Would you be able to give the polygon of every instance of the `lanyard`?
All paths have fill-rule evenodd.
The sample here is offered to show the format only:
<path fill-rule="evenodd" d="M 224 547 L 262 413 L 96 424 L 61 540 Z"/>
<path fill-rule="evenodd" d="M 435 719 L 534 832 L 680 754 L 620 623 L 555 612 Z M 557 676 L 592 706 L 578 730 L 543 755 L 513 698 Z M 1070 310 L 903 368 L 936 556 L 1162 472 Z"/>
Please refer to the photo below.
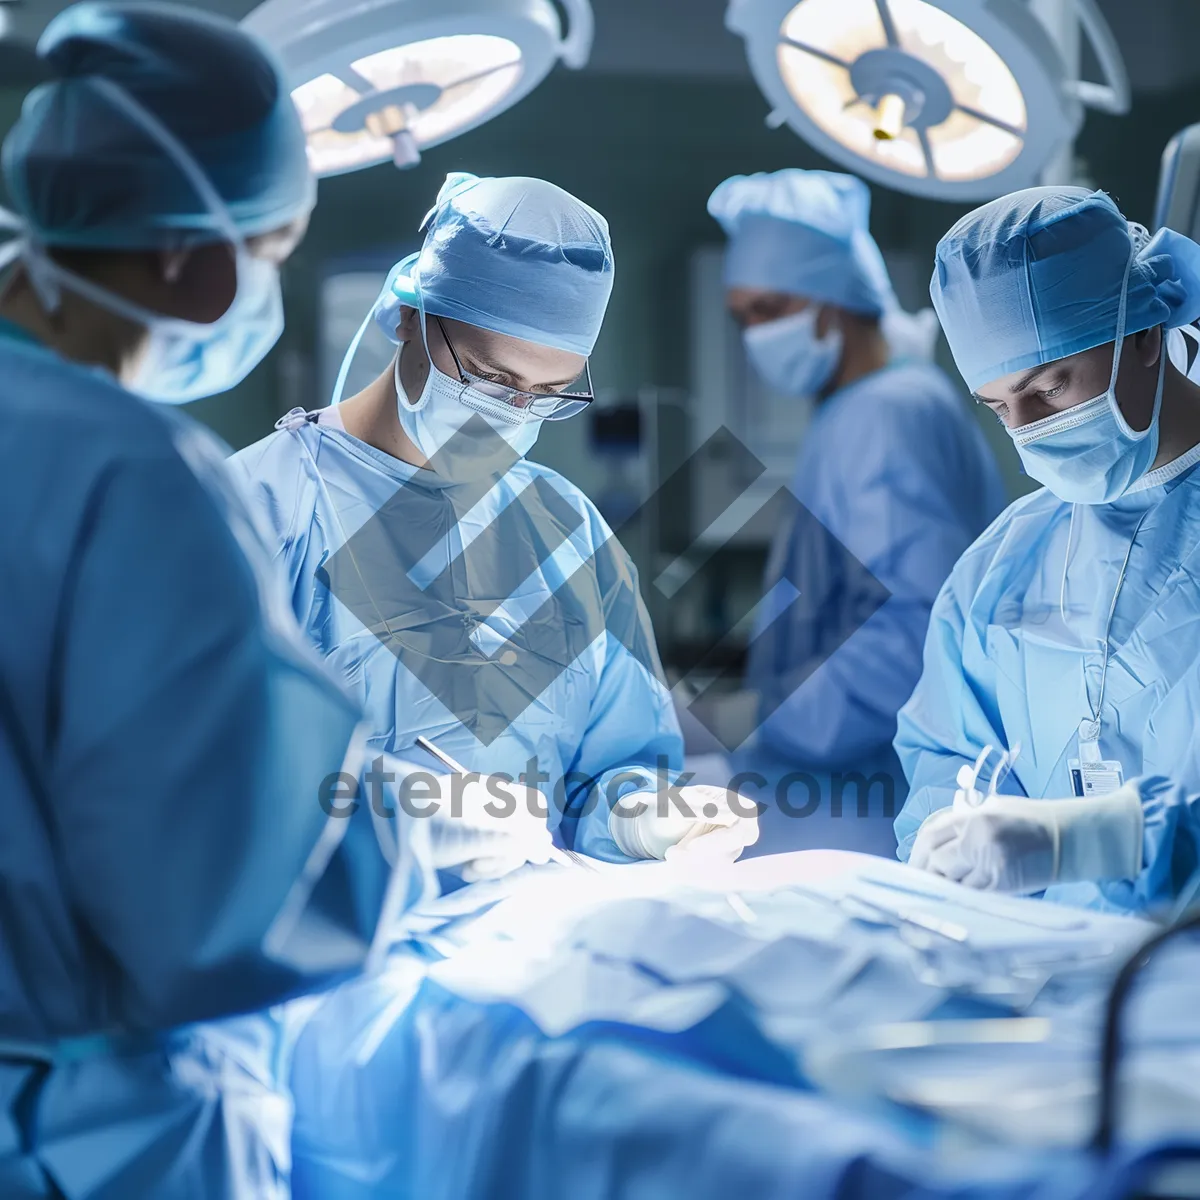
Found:
<path fill-rule="evenodd" d="M 1096 704 L 1092 706 L 1086 673 L 1084 677 L 1085 697 L 1090 716 L 1082 720 L 1079 727 L 1079 739 L 1081 746 L 1081 758 L 1099 760 L 1098 744 L 1101 728 L 1101 714 L 1105 691 L 1108 667 L 1111 651 L 1111 629 L 1119 596 L 1126 576 L 1128 565 L 1137 536 L 1150 510 L 1148 508 L 1139 519 L 1131 537 L 1122 564 L 1108 613 L 1104 634 L 1103 654 L 1099 689 Z M 1085 746 L 1091 748 L 1085 751 Z"/>

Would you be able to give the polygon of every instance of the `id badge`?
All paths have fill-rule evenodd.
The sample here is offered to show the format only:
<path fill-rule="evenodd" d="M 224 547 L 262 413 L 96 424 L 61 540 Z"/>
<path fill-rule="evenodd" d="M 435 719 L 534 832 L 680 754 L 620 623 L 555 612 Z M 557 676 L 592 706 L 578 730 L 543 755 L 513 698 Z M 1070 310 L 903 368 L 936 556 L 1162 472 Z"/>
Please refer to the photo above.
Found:
<path fill-rule="evenodd" d="M 1123 784 L 1123 769 L 1121 763 L 1116 760 L 1081 761 L 1080 759 L 1072 759 L 1068 762 L 1074 796 L 1078 798 L 1087 798 L 1105 796 L 1120 789 Z"/>

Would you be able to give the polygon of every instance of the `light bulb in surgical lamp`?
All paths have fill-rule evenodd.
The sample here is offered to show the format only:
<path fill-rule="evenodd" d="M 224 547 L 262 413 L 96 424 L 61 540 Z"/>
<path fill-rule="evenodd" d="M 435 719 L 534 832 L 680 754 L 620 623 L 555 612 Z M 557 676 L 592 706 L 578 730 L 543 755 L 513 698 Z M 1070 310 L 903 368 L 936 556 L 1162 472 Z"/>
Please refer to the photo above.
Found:
<path fill-rule="evenodd" d="M 271 45 L 284 64 L 307 137 L 310 163 L 318 176 L 340 174 L 390 160 L 399 167 L 417 164 L 422 150 L 453 138 L 505 110 L 535 88 L 559 59 L 573 68 L 584 65 L 591 47 L 592 17 L 589 0 L 570 0 L 562 5 L 570 21 L 565 37 L 559 12 L 549 0 L 446 0 L 436 5 L 417 0 L 268 0 L 246 18 L 244 25 Z"/>
<path fill-rule="evenodd" d="M 1022 0 L 739 0 L 730 0 L 726 21 L 744 39 L 751 70 L 774 110 L 772 124 L 786 124 L 822 153 L 860 175 L 899 190 L 943 200 L 980 200 L 1033 184 L 1056 152 L 1073 139 L 1082 121 L 1084 102 L 1116 112 L 1128 108 L 1128 83 L 1111 35 L 1091 0 L 1061 0 L 1076 7 L 1109 81 L 1106 87 L 1071 79 L 1049 33 Z"/>
<path fill-rule="evenodd" d="M 906 104 L 903 97 L 894 93 L 886 93 L 877 104 L 874 137 L 880 141 L 891 141 L 899 137 L 904 128 Z"/>

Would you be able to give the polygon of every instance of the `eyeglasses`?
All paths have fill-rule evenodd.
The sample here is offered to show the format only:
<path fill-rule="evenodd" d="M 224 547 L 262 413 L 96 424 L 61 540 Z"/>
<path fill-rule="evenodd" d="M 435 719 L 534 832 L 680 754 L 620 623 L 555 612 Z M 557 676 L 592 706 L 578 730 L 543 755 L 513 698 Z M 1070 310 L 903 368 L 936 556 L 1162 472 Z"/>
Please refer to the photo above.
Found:
<path fill-rule="evenodd" d="M 549 394 L 522 391 L 494 381 L 482 379 L 465 371 L 440 317 L 434 316 L 437 324 L 453 359 L 462 383 L 485 396 L 545 420 L 564 420 L 581 412 L 595 399 L 589 364 L 586 359 L 582 378 L 586 381 L 587 392 L 564 392 Z"/>

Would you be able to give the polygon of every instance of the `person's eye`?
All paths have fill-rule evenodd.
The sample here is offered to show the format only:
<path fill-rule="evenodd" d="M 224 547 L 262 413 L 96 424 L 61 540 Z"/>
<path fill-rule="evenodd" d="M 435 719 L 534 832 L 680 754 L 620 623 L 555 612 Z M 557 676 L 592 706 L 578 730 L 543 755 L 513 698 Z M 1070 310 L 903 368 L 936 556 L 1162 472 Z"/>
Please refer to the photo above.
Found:
<path fill-rule="evenodd" d="M 1007 427 L 1007 418 L 1009 413 L 1008 404 L 1004 402 L 1000 402 L 996 404 L 989 406 L 999 423 L 1003 426 Z"/>
<path fill-rule="evenodd" d="M 1053 387 L 1045 390 L 1041 394 L 1043 399 L 1049 401 L 1056 399 L 1066 390 L 1067 382 L 1060 382 Z"/>

